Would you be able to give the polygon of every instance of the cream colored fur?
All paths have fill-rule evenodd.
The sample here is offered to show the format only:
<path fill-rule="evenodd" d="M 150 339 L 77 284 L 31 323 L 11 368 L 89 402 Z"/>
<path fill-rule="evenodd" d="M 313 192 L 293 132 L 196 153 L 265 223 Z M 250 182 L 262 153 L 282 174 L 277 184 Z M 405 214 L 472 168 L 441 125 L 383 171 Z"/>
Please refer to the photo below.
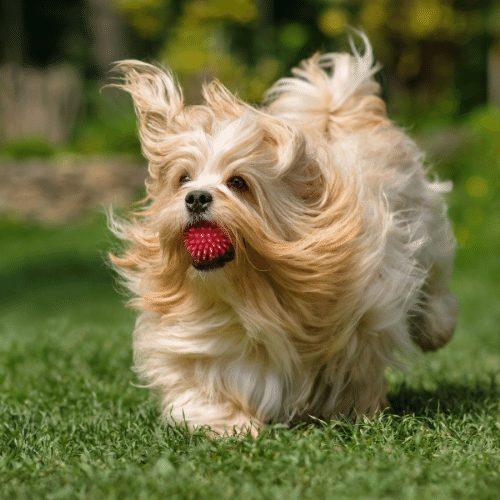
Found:
<path fill-rule="evenodd" d="M 256 109 L 235 98 L 217 81 L 204 86 L 204 105 L 184 106 L 181 91 L 170 72 L 138 61 L 121 61 L 117 67 L 125 75 L 120 87 L 132 94 L 138 118 L 141 143 L 150 167 L 145 205 L 125 221 L 110 221 L 114 232 L 127 243 L 123 255 L 111 259 L 133 295 L 132 303 L 139 311 L 134 337 L 135 366 L 140 376 L 159 393 L 165 418 L 194 426 L 207 425 L 219 433 L 257 429 L 266 422 L 290 422 L 309 418 L 370 415 L 387 405 L 384 370 L 411 349 L 412 338 L 426 350 L 442 346 L 454 330 L 456 304 L 446 285 L 451 273 L 454 243 L 442 196 L 449 186 L 426 179 L 421 154 L 414 142 L 388 120 L 373 74 L 376 70 L 368 40 L 363 54 L 330 54 L 312 57 L 269 90 L 264 108 Z M 206 217 L 227 231 L 236 248 L 236 260 L 213 272 L 195 271 L 181 241 L 189 218 L 183 203 L 187 190 L 200 187 L 211 192 L 215 203 Z M 249 192 L 236 193 L 227 186 L 226 180 L 236 173 L 248 182 Z M 178 179 L 187 174 L 193 181 L 181 185 Z"/>

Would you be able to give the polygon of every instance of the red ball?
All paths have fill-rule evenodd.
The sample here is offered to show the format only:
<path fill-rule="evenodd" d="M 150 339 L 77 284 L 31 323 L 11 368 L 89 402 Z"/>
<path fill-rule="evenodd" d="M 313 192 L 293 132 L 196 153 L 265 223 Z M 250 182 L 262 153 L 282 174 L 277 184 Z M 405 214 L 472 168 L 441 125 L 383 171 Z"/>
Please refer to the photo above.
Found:
<path fill-rule="evenodd" d="M 184 245 L 194 261 L 207 263 L 222 257 L 228 250 L 232 248 L 232 243 L 226 234 L 214 223 L 206 221 L 202 221 L 191 226 L 184 232 Z"/>

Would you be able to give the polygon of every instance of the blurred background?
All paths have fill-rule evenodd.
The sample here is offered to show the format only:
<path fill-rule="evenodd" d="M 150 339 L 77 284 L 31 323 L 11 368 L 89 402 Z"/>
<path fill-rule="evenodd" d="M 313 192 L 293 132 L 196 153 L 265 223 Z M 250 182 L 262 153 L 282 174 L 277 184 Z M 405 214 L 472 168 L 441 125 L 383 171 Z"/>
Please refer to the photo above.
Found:
<path fill-rule="evenodd" d="M 348 50 L 349 26 L 366 31 L 383 68 L 378 75 L 392 118 L 411 133 L 426 151 L 430 174 L 454 181 L 454 193 L 448 197 L 454 227 L 459 243 L 459 282 L 466 273 L 477 276 L 478 266 L 490 277 L 498 273 L 497 256 L 500 249 L 500 108 L 500 3 L 493 0 L 5 0 L 0 0 L 0 275 L 10 284 L 3 297 L 27 311 L 34 302 L 47 308 L 61 307 L 61 300 L 90 301 L 102 284 L 107 300 L 112 300 L 111 277 L 104 264 L 106 251 L 114 244 L 106 229 L 101 207 L 110 203 L 123 208 L 142 196 L 145 167 L 138 143 L 132 106 L 128 96 L 103 87 L 110 79 L 111 62 L 130 57 L 170 65 L 182 83 L 189 103 L 199 100 L 200 83 L 215 76 L 245 99 L 258 104 L 265 89 L 303 58 L 317 51 Z M 474 287 L 464 285 L 462 293 L 477 297 Z"/>

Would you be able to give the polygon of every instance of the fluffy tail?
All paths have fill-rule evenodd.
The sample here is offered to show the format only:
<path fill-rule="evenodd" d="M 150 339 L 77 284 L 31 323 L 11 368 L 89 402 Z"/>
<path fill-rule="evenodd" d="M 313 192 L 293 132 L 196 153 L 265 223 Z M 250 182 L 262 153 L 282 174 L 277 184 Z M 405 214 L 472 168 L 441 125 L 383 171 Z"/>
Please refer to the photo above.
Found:
<path fill-rule="evenodd" d="M 379 69 L 379 65 L 374 63 L 372 48 L 365 34 L 359 33 L 365 47 L 364 53 L 360 54 L 350 39 L 352 54 L 340 53 L 316 54 L 309 59 L 302 61 L 299 67 L 292 69 L 293 77 L 281 78 L 266 93 L 265 100 L 268 112 L 301 125 L 301 127 L 325 132 L 332 135 L 341 130 L 346 130 L 369 126 L 386 120 L 385 104 L 378 96 L 379 86 L 372 77 Z"/>

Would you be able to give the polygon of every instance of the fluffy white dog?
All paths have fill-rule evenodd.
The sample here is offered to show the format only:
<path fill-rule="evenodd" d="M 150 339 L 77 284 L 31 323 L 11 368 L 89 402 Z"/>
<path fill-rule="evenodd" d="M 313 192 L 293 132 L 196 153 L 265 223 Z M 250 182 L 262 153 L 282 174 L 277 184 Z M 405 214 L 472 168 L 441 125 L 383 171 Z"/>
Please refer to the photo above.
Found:
<path fill-rule="evenodd" d="M 138 118 L 141 144 L 149 165 L 146 203 L 126 221 L 111 221 L 115 233 L 127 243 L 123 255 L 111 259 L 134 296 L 132 304 L 140 311 L 134 335 L 136 371 L 160 394 L 164 417 L 175 422 L 185 420 L 189 426 L 209 425 L 215 433 L 255 431 L 265 422 L 292 422 L 313 416 L 323 418 L 368 415 L 387 405 L 384 371 L 402 353 L 408 352 L 412 339 L 425 350 L 438 348 L 449 340 L 455 325 L 456 303 L 448 288 L 455 245 L 441 195 L 449 186 L 426 179 L 421 153 L 413 141 L 387 118 L 383 101 L 379 98 L 371 47 L 366 39 L 364 54 L 333 53 L 312 57 L 293 70 L 293 77 L 281 79 L 268 91 L 265 105 L 258 109 L 239 100 L 216 80 L 203 87 L 204 105 L 184 106 L 181 90 L 169 72 L 135 60 L 117 63 L 124 76 L 119 86 L 132 94 Z"/>

